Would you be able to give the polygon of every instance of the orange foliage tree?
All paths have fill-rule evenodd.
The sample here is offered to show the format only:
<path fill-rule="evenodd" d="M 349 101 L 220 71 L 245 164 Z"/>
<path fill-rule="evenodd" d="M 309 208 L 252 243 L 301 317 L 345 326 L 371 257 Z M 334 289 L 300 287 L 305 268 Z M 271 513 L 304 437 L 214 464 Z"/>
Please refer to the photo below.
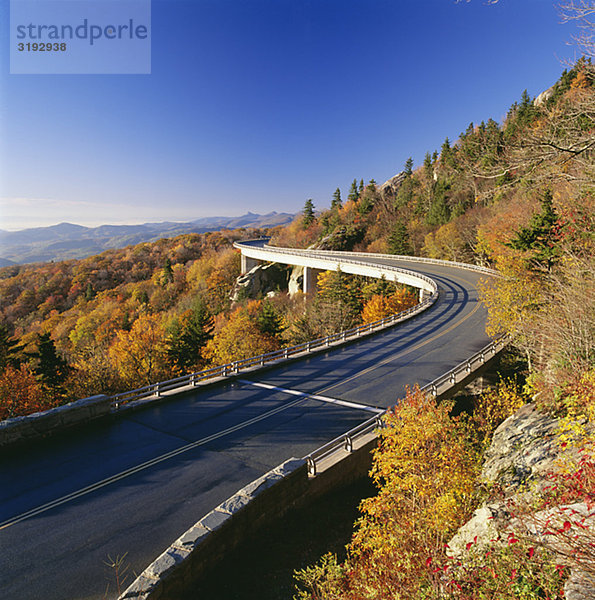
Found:
<path fill-rule="evenodd" d="M 18 368 L 10 365 L 0 374 L 0 420 L 47 410 L 59 404 L 59 399 L 51 395 L 41 384 L 32 372 L 29 366 L 22 363 Z"/>
<path fill-rule="evenodd" d="M 415 293 L 410 291 L 405 288 L 399 288 L 391 296 L 376 295 L 372 296 L 366 303 L 362 311 L 362 320 L 364 324 L 368 324 L 386 317 L 400 312 L 417 304 L 417 297 Z"/>

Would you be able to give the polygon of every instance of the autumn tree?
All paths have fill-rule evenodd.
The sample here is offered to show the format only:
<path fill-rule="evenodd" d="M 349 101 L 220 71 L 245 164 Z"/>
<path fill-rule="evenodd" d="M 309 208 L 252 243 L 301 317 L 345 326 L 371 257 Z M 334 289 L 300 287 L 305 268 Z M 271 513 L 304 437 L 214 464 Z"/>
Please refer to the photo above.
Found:
<path fill-rule="evenodd" d="M 220 365 L 273 351 L 279 347 L 279 343 L 273 336 L 263 333 L 259 327 L 257 320 L 243 307 L 237 307 L 214 334 L 212 339 L 208 341 L 205 348 L 204 355 L 214 365 Z"/>
<path fill-rule="evenodd" d="M 362 322 L 365 324 L 371 323 L 391 315 L 396 314 L 416 305 L 418 301 L 415 293 L 403 287 L 398 289 L 392 294 L 387 296 L 383 295 L 374 295 L 365 303 L 362 312 Z"/>
<path fill-rule="evenodd" d="M 118 331 L 115 339 L 109 348 L 109 357 L 112 364 L 119 374 L 123 382 L 130 388 L 147 385 L 166 379 L 171 375 L 165 331 L 161 323 L 161 319 L 156 315 L 141 315 L 133 324 L 130 331 Z"/>
<path fill-rule="evenodd" d="M 385 426 L 379 430 L 379 445 L 373 452 L 374 461 L 371 475 L 379 490 L 376 496 L 363 500 L 360 506 L 362 517 L 357 521 L 345 564 L 341 565 L 328 558 L 314 570 L 299 572 L 297 578 L 308 587 L 299 594 L 301 599 L 314 599 L 316 590 L 325 589 L 326 598 L 373 599 L 436 598 L 440 597 L 440 578 L 427 568 L 429 563 L 445 558 L 445 544 L 459 527 L 470 515 L 475 506 L 474 482 L 479 468 L 475 451 L 464 421 L 450 417 L 452 403 L 443 400 L 440 404 L 417 389 L 412 390 L 384 416 Z"/>
<path fill-rule="evenodd" d="M 29 365 L 23 363 L 17 367 L 9 365 L 0 373 L 0 421 L 12 417 L 25 415 L 46 410 L 59 404 L 59 398 L 44 387 L 32 371 Z"/>

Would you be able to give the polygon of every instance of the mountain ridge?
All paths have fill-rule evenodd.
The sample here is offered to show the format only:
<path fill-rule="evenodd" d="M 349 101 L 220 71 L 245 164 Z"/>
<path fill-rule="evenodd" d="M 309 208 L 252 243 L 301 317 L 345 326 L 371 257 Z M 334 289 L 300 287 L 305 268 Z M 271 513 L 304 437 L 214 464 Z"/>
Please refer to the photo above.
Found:
<path fill-rule="evenodd" d="M 56 261 L 83 258 L 111 249 L 115 249 L 138 243 L 155 241 L 164 237 L 173 237 L 177 235 L 247 227 L 267 228 L 288 223 L 295 218 L 294 214 L 273 211 L 264 215 L 248 212 L 244 215 L 229 217 L 219 216 L 199 218 L 188 222 L 162 222 L 131 225 L 112 225 L 106 224 L 95 227 L 88 227 L 67 222 L 45 227 L 38 227 L 15 231 L 0 230 L 0 265 Z"/>

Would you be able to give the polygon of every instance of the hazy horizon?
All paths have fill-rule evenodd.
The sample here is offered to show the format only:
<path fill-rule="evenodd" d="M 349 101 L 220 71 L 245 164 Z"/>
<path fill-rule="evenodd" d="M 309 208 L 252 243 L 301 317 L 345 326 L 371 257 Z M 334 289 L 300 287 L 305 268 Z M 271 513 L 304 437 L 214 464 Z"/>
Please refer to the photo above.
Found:
<path fill-rule="evenodd" d="M 23 231 L 30 229 L 35 229 L 60 226 L 65 224 L 84 227 L 92 229 L 104 226 L 131 226 L 153 224 L 158 224 L 166 222 L 183 224 L 190 223 L 204 219 L 227 218 L 238 218 L 250 214 L 261 216 L 273 213 L 286 213 L 295 214 L 290 211 L 269 211 L 266 213 L 255 213 L 252 211 L 248 210 L 241 214 L 237 213 L 231 214 L 217 214 L 197 216 L 179 220 L 167 219 L 152 221 L 141 219 L 118 222 L 106 222 L 99 219 L 96 224 L 88 224 L 70 221 L 61 221 L 44 225 L 34 225 L 30 227 L 26 227 L 12 228 L 4 226 L 0 227 L 0 231 L 10 232 L 11 233 Z"/>

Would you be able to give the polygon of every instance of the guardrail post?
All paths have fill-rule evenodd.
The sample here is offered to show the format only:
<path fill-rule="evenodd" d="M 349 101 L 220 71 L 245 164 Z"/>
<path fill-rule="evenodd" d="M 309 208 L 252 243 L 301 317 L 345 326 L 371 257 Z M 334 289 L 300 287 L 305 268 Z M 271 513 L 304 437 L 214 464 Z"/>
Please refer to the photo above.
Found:
<path fill-rule="evenodd" d="M 306 345 L 306 351 L 309 352 L 311 351 L 311 343 L 309 340 Z"/>
<path fill-rule="evenodd" d="M 232 372 L 238 373 L 239 371 L 239 366 L 237 361 L 234 361 L 232 364 Z"/>
<path fill-rule="evenodd" d="M 315 460 L 311 458 L 307 458 L 308 470 L 309 475 L 314 476 L 317 474 L 316 464 Z"/>
<path fill-rule="evenodd" d="M 160 383 L 156 383 L 154 387 L 154 391 L 156 396 L 159 397 L 161 396 L 160 387 Z"/>
<path fill-rule="evenodd" d="M 264 361 L 264 356 L 261 356 L 260 363 L 261 368 L 263 365 L 264 367 L 265 359 Z"/>
<path fill-rule="evenodd" d="M 454 385 L 456 382 L 456 376 L 454 372 L 453 371 L 450 375 L 449 379 L 450 383 Z"/>
<path fill-rule="evenodd" d="M 470 361 L 468 361 L 466 365 L 466 371 L 467 373 L 471 373 L 472 369 L 472 366 Z"/>
<path fill-rule="evenodd" d="M 437 389 L 437 385 L 436 384 L 432 384 L 431 387 L 431 392 L 434 397 L 437 397 L 438 393 Z"/>
<path fill-rule="evenodd" d="M 353 451 L 353 441 L 351 437 L 352 436 L 345 436 L 345 445 L 344 447 L 347 452 L 352 453 Z"/>
<path fill-rule="evenodd" d="M 288 358 L 288 350 L 286 347 L 284 350 L 284 358 Z"/>

